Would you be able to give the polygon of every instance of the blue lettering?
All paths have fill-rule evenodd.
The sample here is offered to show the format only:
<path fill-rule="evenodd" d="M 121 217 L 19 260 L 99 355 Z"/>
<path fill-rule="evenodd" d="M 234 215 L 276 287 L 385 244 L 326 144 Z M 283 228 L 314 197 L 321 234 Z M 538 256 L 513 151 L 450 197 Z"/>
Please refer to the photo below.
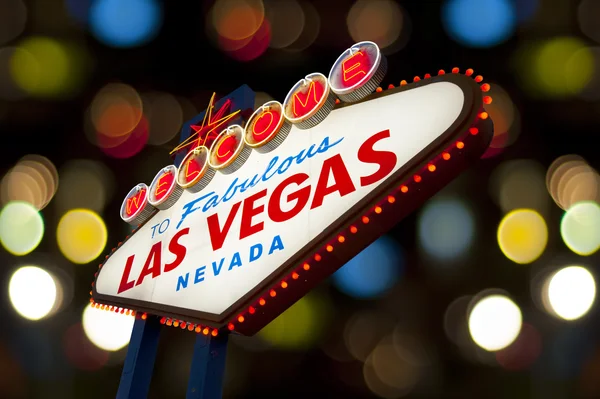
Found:
<path fill-rule="evenodd" d="M 187 216 L 191 213 L 197 210 L 201 209 L 201 207 L 199 206 L 194 208 L 195 204 L 212 195 L 216 193 L 212 192 L 211 192 L 199 198 L 193 200 L 189 202 L 183 206 L 184 211 L 182 214 L 181 218 L 176 227 L 178 229 L 179 229 L 182 223 Z"/>
<path fill-rule="evenodd" d="M 185 273 L 187 274 L 184 276 L 179 276 L 178 279 L 177 284 L 176 291 L 178 291 L 182 288 L 187 288 L 189 280 L 189 273 Z"/>
<path fill-rule="evenodd" d="M 249 179 L 246 179 L 240 186 L 239 184 L 240 189 L 240 193 L 241 191 L 242 193 L 248 189 L 254 187 L 260 180 L 260 178 L 258 174 L 256 174 L 250 181 L 248 184 Z"/>
<path fill-rule="evenodd" d="M 152 238 L 154 238 L 156 229 L 159 225 L 160 224 L 157 224 L 151 227 L 152 231 L 151 239 Z"/>
<path fill-rule="evenodd" d="M 262 181 L 266 181 L 265 182 L 271 178 L 276 174 L 276 170 L 274 170 L 269 176 L 268 174 L 275 166 L 275 165 L 279 159 L 278 155 L 277 157 L 276 155 L 270 162 L 262 177 Z"/>
<path fill-rule="evenodd" d="M 278 168 L 277 171 L 278 174 L 282 174 L 286 172 L 292 164 L 292 159 L 293 161 L 294 157 L 289 157 L 285 159 L 284 159 Z"/>
<path fill-rule="evenodd" d="M 218 276 L 224 263 L 225 258 L 221 258 L 220 262 L 217 269 L 217 264 L 214 260 L 212 263 L 213 272 L 214 276 Z"/>
<path fill-rule="evenodd" d="M 260 258 L 262 254 L 263 250 L 263 246 L 259 243 L 254 245 L 250 248 L 250 253 L 249 262 L 252 262 Z"/>
<path fill-rule="evenodd" d="M 268 253 L 269 255 L 273 253 L 276 250 L 283 250 L 284 248 L 283 242 L 282 241 L 279 235 L 278 235 L 273 238 L 273 240 L 270 249 Z"/>
<path fill-rule="evenodd" d="M 225 202 L 229 201 L 235 194 L 237 190 L 238 186 L 236 185 L 238 181 L 238 178 L 235 178 L 230 185 L 226 191 L 222 198 L 222 201 Z"/>
<path fill-rule="evenodd" d="M 204 206 L 202 210 L 204 212 L 208 211 L 211 207 L 214 207 L 218 205 L 219 201 L 219 196 L 217 195 L 215 195 L 211 197 Z"/>
<path fill-rule="evenodd" d="M 159 234 L 163 234 L 169 226 L 170 222 L 170 220 L 168 219 L 166 219 L 162 222 L 161 222 L 158 228 Z M 163 224 L 164 226 L 166 222 L 166 225 L 163 229 Z"/>
<path fill-rule="evenodd" d="M 304 150 L 301 151 L 301 152 L 297 154 L 295 158 L 296 160 L 296 164 L 299 164 L 303 162 L 308 156 L 308 151 Z"/>
<path fill-rule="evenodd" d="M 196 269 L 194 281 L 194 284 L 198 284 L 200 282 L 204 281 L 204 277 L 206 266 L 202 266 L 197 269 Z"/>
<path fill-rule="evenodd" d="M 236 252 L 233 256 L 229 267 L 228 270 L 230 270 L 234 267 L 238 267 L 242 265 L 241 258 L 239 252 Z"/>

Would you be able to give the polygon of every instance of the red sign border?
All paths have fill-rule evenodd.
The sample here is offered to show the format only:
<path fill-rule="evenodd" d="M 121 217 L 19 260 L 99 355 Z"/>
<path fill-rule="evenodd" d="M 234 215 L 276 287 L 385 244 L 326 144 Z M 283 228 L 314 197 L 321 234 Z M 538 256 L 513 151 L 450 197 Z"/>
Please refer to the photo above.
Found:
<path fill-rule="evenodd" d="M 253 323 L 244 323 L 242 313 L 247 310 L 249 305 L 260 300 L 261 296 L 279 281 L 308 259 L 312 257 L 329 242 L 337 237 L 339 232 L 350 225 L 358 216 L 370 210 L 394 188 L 427 166 L 428 162 L 462 137 L 478 122 L 480 134 L 472 137 L 477 139 L 480 145 L 469 147 L 477 152 L 474 156 L 478 158 L 488 146 L 493 136 L 492 121 L 479 119 L 484 107 L 482 89 L 473 78 L 456 73 L 439 75 L 387 90 L 374 93 L 357 102 L 336 104 L 335 108 L 350 107 L 368 101 L 438 82 L 450 82 L 455 84 L 463 91 L 464 97 L 463 108 L 454 123 L 441 135 L 405 165 L 391 175 L 380 185 L 331 225 L 278 268 L 268 277 L 219 315 L 139 300 L 99 294 L 96 290 L 95 283 L 98 275 L 97 271 L 93 284 L 91 301 L 120 309 L 135 308 L 137 312 L 162 315 L 175 321 L 185 320 L 189 323 L 196 323 L 218 329 L 228 326 L 232 330 L 248 335 L 252 335 L 305 294 L 319 281 L 304 285 L 304 288 L 295 291 L 302 293 L 291 301 L 284 298 L 278 303 L 277 309 L 267 312 L 261 309 L 258 319 L 268 320 L 259 324 Z M 241 320 L 240 325 L 248 326 L 244 328 L 232 328 L 232 320 Z M 345 261 L 333 267 L 328 267 L 334 271 L 344 265 Z M 110 254 L 106 256 L 105 261 L 118 249 L 114 247 Z M 465 154 L 468 158 L 470 149 L 466 148 Z M 374 235 L 369 242 L 373 241 L 378 237 Z M 143 224 L 132 232 L 134 234 Z"/>

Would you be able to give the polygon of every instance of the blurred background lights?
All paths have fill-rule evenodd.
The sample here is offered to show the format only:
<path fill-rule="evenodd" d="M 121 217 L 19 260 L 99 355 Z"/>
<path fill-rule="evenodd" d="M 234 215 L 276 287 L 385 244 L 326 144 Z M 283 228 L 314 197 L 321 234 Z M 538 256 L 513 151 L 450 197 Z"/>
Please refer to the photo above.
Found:
<path fill-rule="evenodd" d="M 518 209 L 506 214 L 498 226 L 497 236 L 499 247 L 506 257 L 516 263 L 523 264 L 527 264 L 532 262 L 539 258 L 545 250 L 548 240 L 548 231 L 546 223 L 544 219 L 538 212 L 528 209 Z"/>
<path fill-rule="evenodd" d="M 74 209 L 63 215 L 58 224 L 57 231 L 57 240 L 59 248 L 63 255 L 73 263 L 82 264 L 88 263 L 100 256 L 106 245 L 107 239 L 107 229 L 101 217 L 91 210 L 85 209 Z"/>
<path fill-rule="evenodd" d="M 535 210 L 543 215 L 547 215 L 550 208 L 551 200 L 547 193 L 545 181 L 546 171 L 544 167 L 537 161 L 526 159 L 521 159 L 502 162 L 494 171 L 490 179 L 493 199 L 497 202 L 503 212 L 506 213 L 516 209 L 531 209 Z"/>
<path fill-rule="evenodd" d="M 258 337 L 275 347 L 287 350 L 304 350 L 313 346 L 321 337 L 329 317 L 328 311 L 329 305 L 326 300 L 317 293 L 310 293 L 298 301 L 259 332 Z"/>
<path fill-rule="evenodd" d="M 482 348 L 488 351 L 496 351 L 507 347 L 518 337 L 521 327 L 522 321 L 522 317 L 520 309 L 510 298 L 502 295 L 489 295 L 478 300 L 470 312 L 468 320 L 469 330 L 472 338 L 475 343 Z"/>
<path fill-rule="evenodd" d="M 581 156 L 573 154 L 561 156 L 554 160 L 548 168 L 546 174 L 546 187 L 551 197 L 559 207 L 566 210 L 576 203 L 586 201 L 600 201 L 600 176 L 597 171 L 590 166 Z"/>
<path fill-rule="evenodd" d="M 279 0 L 277 1 L 270 1 L 265 4 L 265 15 L 269 22 L 271 27 L 272 37 L 269 45 L 271 48 L 282 49 L 290 45 L 300 38 L 305 26 L 306 18 L 304 11 L 302 7 L 297 0 Z"/>
<path fill-rule="evenodd" d="M 115 177 L 112 171 L 103 163 L 89 159 L 75 159 L 66 162 L 60 169 L 61 184 L 57 192 L 53 203 L 58 212 L 62 214 L 72 209 L 79 208 L 83 208 L 90 209 L 98 213 L 102 212 L 107 204 L 112 199 L 115 188 Z"/>
<path fill-rule="evenodd" d="M 383 236 L 366 248 L 336 272 L 332 275 L 333 283 L 338 289 L 346 294 L 356 298 L 365 299 L 370 299 L 378 297 L 384 294 L 393 287 L 400 277 L 404 268 L 404 262 L 402 253 L 397 243 L 391 238 Z"/>
<path fill-rule="evenodd" d="M 577 17 L 580 30 L 587 36 L 600 44 L 600 27 L 597 23 L 596 16 L 600 14 L 600 3 L 595 0 L 581 0 L 577 9 Z"/>
<path fill-rule="evenodd" d="M 28 94 L 22 88 L 17 85 L 12 76 L 12 72 L 11 61 L 15 52 L 24 51 L 16 47 L 5 47 L 0 49 L 0 99 L 15 101 L 25 98 Z"/>
<path fill-rule="evenodd" d="M 58 97 L 72 94 L 76 90 L 80 88 L 82 81 L 85 76 L 88 61 L 82 49 L 71 44 L 65 43 L 51 37 L 33 36 L 25 39 L 18 44 L 19 51 L 13 52 L 10 62 L 12 76 L 16 84 L 22 89 L 32 95 L 42 97 Z"/>
<path fill-rule="evenodd" d="M 594 276 L 586 269 L 579 266 L 569 266 L 558 271 L 551 276 L 547 288 L 547 292 L 543 293 L 547 296 L 547 301 L 556 315 L 565 320 L 575 320 L 584 316 L 590 309 L 594 302 L 596 294 L 596 286 Z"/>
<path fill-rule="evenodd" d="M 582 202 L 574 205 L 566 211 L 562 219 L 560 229 L 562 239 L 569 249 L 580 255 L 587 256 L 596 252 L 600 247 L 600 205 L 594 202 Z"/>
<path fill-rule="evenodd" d="M 515 65 L 524 89 L 533 95 L 557 98 L 579 94 L 593 78 L 595 63 L 594 55 L 584 41 L 577 37 L 565 36 L 558 36 L 545 41 L 535 42 L 525 42 L 515 54 Z"/>
<path fill-rule="evenodd" d="M 351 8 L 347 16 L 347 23 L 349 32 L 354 42 L 367 41 L 373 41 L 383 50 L 391 46 L 398 41 L 403 30 L 405 16 L 397 2 L 389 0 L 357 0 Z"/>
<path fill-rule="evenodd" d="M 49 314 L 54 307 L 57 295 L 57 289 L 54 278 L 47 271 L 35 266 L 25 266 L 16 270 L 13 274 L 10 279 L 8 288 L 10 300 L 15 310 L 23 317 L 30 320 L 40 320 Z"/>
<path fill-rule="evenodd" d="M 533 365 L 542 353 L 542 340 L 541 335 L 537 329 L 532 325 L 527 323 L 523 323 L 518 336 L 515 341 L 505 348 L 495 352 L 496 359 L 499 365 L 505 369 L 517 371 L 526 369 Z"/>
<path fill-rule="evenodd" d="M 20 256 L 25 255 L 33 251 L 40 243 L 44 234 L 44 223 L 41 214 L 31 204 L 24 202 L 10 202 L 4 206 L 0 213 L 0 241 L 5 249 L 12 254 Z"/>
<path fill-rule="evenodd" d="M 475 222 L 473 213 L 462 201 L 452 198 L 444 198 L 429 201 L 420 213 L 417 226 L 417 231 L 420 248 L 428 255 L 438 260 L 453 260 L 465 254 L 472 244 L 475 230 Z"/>
<path fill-rule="evenodd" d="M 0 198 L 4 204 L 10 201 L 17 201 L 28 202 L 39 210 L 43 209 L 55 195 L 58 185 L 58 174 L 56 169 L 52 162 L 47 158 L 39 155 L 27 155 L 19 160 L 15 166 L 7 172 L 0 183 Z"/>
<path fill-rule="evenodd" d="M 106 45 L 119 48 L 129 48 L 143 45 L 151 41 L 157 36 L 163 21 L 163 12 L 161 3 L 155 0 L 96 0 L 91 6 L 89 13 L 89 20 L 91 31 L 97 39 Z"/>
<path fill-rule="evenodd" d="M 492 47 L 508 39 L 514 32 L 516 24 L 516 15 L 513 2 L 506 0 L 447 0 L 442 9 L 442 21 L 447 32 L 453 39 L 463 45 L 470 47 Z"/>
<path fill-rule="evenodd" d="M 83 311 L 82 320 L 83 328 L 88 339 L 96 346 L 106 351 L 117 351 L 127 346 L 130 340 L 133 327 L 135 321 L 135 317 L 124 314 L 97 309 L 88 304 Z"/>
<path fill-rule="evenodd" d="M 145 93 L 142 97 L 144 112 L 148 119 L 149 129 L 148 144 L 153 145 L 162 145 L 167 143 L 178 134 L 183 122 L 183 110 L 179 101 L 171 94 L 160 92 Z"/>
<path fill-rule="evenodd" d="M 22 0 L 3 0 L 0 4 L 0 45 L 4 44 L 12 40 L 21 34 L 24 30 L 27 19 L 27 8 Z"/>

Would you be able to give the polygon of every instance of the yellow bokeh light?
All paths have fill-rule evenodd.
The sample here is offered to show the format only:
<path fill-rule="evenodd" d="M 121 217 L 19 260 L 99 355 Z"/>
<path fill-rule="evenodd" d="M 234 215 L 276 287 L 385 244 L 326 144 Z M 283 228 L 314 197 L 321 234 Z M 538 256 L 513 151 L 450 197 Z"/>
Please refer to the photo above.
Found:
<path fill-rule="evenodd" d="M 562 220 L 560 229 L 562 238 L 567 247 L 577 254 L 585 256 L 591 255 L 600 249 L 600 206 L 594 202 L 580 202 L 571 207 L 564 215 Z"/>
<path fill-rule="evenodd" d="M 328 308 L 327 304 L 313 294 L 309 294 L 301 299 L 264 328 L 257 334 L 260 338 L 276 347 L 284 349 L 305 349 L 311 347 L 319 337 L 324 319 L 324 312 Z"/>
<path fill-rule="evenodd" d="M 107 230 L 104 222 L 100 216 L 91 210 L 85 209 L 75 209 L 68 212 L 60 219 L 57 229 L 57 239 L 59 248 L 64 256 L 72 262 L 79 264 L 85 264 L 90 262 L 97 258 L 101 254 L 105 247 L 107 240 Z"/>
<path fill-rule="evenodd" d="M 41 215 L 35 207 L 29 203 L 16 201 L 7 204 L 0 213 L 0 241 L 3 247 L 9 252 L 14 255 L 22 256 L 31 252 L 38 246 L 42 239 L 44 232 L 44 223 Z"/>
<path fill-rule="evenodd" d="M 507 214 L 498 226 L 497 237 L 500 248 L 506 257 L 515 262 L 521 264 L 528 264 L 540 257 L 546 247 L 548 239 L 548 231 L 546 223 L 544 219 L 538 212 L 528 209 L 518 209 Z"/>
<path fill-rule="evenodd" d="M 522 314 L 518 305 L 509 298 L 503 295 L 490 295 L 478 301 L 470 312 L 468 321 L 469 331 L 474 342 L 480 347 L 488 351 L 497 351 L 507 347 L 518 337 L 522 324 Z"/>
<path fill-rule="evenodd" d="M 45 37 L 31 37 L 22 41 L 10 60 L 11 74 L 15 82 L 20 88 L 33 95 L 44 97 L 51 97 L 70 93 L 79 86 L 84 64 L 82 54 L 75 48 L 51 38 Z"/>
<path fill-rule="evenodd" d="M 89 340 L 97 347 L 106 351 L 117 351 L 128 345 L 131 337 L 133 326 L 135 321 L 135 317 L 124 314 L 106 311 L 94 308 L 89 303 L 85 308 L 82 315 L 82 323 L 84 331 Z"/>
<path fill-rule="evenodd" d="M 570 266 L 562 269 L 553 274 L 549 280 L 546 295 L 553 312 L 559 317 L 565 320 L 575 320 L 584 316 L 591 308 L 595 300 L 596 292 L 596 286 L 594 276 L 585 268 L 578 266 Z"/>

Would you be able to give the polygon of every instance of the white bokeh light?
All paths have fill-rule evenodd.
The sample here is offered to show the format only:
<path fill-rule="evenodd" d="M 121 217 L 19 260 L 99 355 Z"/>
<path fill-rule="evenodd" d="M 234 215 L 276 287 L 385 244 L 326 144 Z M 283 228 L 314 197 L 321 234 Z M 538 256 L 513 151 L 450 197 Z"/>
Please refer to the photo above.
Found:
<path fill-rule="evenodd" d="M 513 302 L 510 298 L 502 295 L 490 295 L 479 300 L 470 313 L 468 323 L 471 336 L 475 343 L 482 348 L 488 351 L 497 351 L 507 347 L 518 337 L 522 324 L 522 315 L 518 305 Z"/>
<path fill-rule="evenodd" d="M 555 273 L 551 278 L 548 287 L 548 301 L 554 312 L 561 318 L 567 320 L 574 320 L 582 317 L 588 312 L 594 303 L 596 292 L 596 286 L 594 276 L 586 269 L 579 266 L 571 266 L 562 269 Z"/>
<path fill-rule="evenodd" d="M 127 346 L 130 340 L 135 318 L 135 317 L 113 312 L 97 309 L 88 304 L 83 311 L 82 322 L 85 333 L 88 338 L 93 344 L 102 349 L 108 351 L 117 351 Z"/>
<path fill-rule="evenodd" d="M 30 320 L 39 320 L 47 316 L 52 310 L 55 304 L 57 296 L 57 288 L 55 280 L 47 271 L 35 266 L 25 266 L 16 270 L 10 278 L 9 287 L 9 294 L 10 300 L 15 310 L 23 317 Z"/>

